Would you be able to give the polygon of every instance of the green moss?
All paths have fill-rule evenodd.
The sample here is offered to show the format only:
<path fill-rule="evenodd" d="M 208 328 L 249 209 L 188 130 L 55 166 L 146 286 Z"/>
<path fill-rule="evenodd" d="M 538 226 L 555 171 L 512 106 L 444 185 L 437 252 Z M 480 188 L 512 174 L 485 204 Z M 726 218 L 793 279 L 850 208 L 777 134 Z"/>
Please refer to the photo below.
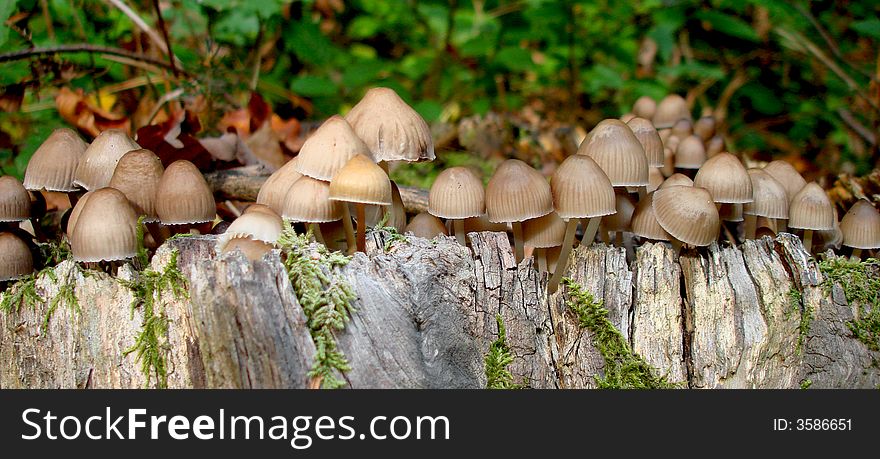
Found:
<path fill-rule="evenodd" d="M 186 280 L 179 269 L 177 261 L 179 254 L 176 249 L 171 252 L 170 259 L 161 273 L 149 268 L 141 272 L 136 272 L 134 281 L 120 280 L 123 285 L 132 290 L 134 298 L 131 305 L 132 318 L 137 308 L 142 308 L 143 319 L 141 329 L 132 346 L 124 352 L 124 355 L 134 353 L 149 386 L 155 377 L 155 388 L 167 388 L 167 356 L 170 349 L 167 339 L 168 327 L 170 322 L 161 299 L 164 292 L 170 292 L 177 299 L 187 299 Z"/>
<path fill-rule="evenodd" d="M 806 379 L 801 382 L 800 387 L 802 389 L 807 389 L 811 387 L 812 386 L 812 382 L 810 379 Z"/>
<path fill-rule="evenodd" d="M 803 350 L 803 345 L 809 332 L 813 316 L 813 309 L 812 305 L 804 304 L 801 293 L 793 284 L 788 293 L 790 308 L 786 313 L 786 318 L 790 317 L 791 314 L 796 312 L 800 314 L 799 331 L 798 340 L 796 346 L 796 352 L 799 353 Z"/>
<path fill-rule="evenodd" d="M 871 350 L 880 351 L 880 260 L 870 259 L 858 261 L 840 257 L 819 261 L 819 267 L 825 278 L 822 287 L 828 295 L 835 284 L 839 285 L 843 290 L 848 302 L 856 305 L 857 309 L 856 319 L 847 324 L 854 336 L 865 344 Z"/>
<path fill-rule="evenodd" d="M 37 274 L 32 273 L 18 280 L 7 288 L 0 304 L 0 310 L 7 314 L 20 312 L 21 307 L 26 304 L 33 307 L 44 299 L 36 292 L 36 284 Z"/>
<path fill-rule="evenodd" d="M 137 268 L 142 269 L 149 265 L 149 253 L 144 243 L 145 231 L 144 216 L 140 216 L 137 222 L 136 234 L 137 246 L 137 250 L 135 260 L 135 264 Z"/>
<path fill-rule="evenodd" d="M 75 275 L 80 272 L 78 266 L 73 265 L 65 277 L 64 282 L 59 284 L 57 294 L 51 299 L 44 298 L 36 291 L 36 282 L 40 277 L 47 276 L 54 282 L 59 283 L 55 270 L 56 266 L 50 266 L 22 278 L 8 288 L 0 304 L 0 309 L 5 313 L 18 313 L 23 305 L 35 309 L 38 303 L 48 301 L 48 307 L 41 322 L 41 330 L 46 333 L 50 320 L 60 305 L 65 304 L 75 312 L 80 312 L 80 307 L 75 290 Z"/>
<path fill-rule="evenodd" d="M 605 361 L 604 375 L 596 378 L 599 388 L 606 389 L 648 389 L 671 388 L 677 387 L 670 383 L 638 355 L 632 352 L 626 340 L 608 319 L 608 311 L 603 306 L 603 300 L 596 300 L 591 293 L 568 277 L 561 280 L 568 293 L 568 307 L 576 314 L 580 327 L 587 329 L 593 334 L 593 342 Z"/>
<path fill-rule="evenodd" d="M 378 223 L 369 230 L 372 232 L 380 231 L 386 233 L 385 241 L 383 249 L 386 252 L 390 251 L 394 244 L 401 242 L 407 242 L 407 237 L 399 232 L 396 227 L 390 226 L 386 226 L 390 216 L 390 213 L 384 213 L 383 216 Z"/>
<path fill-rule="evenodd" d="M 506 331 L 502 316 L 496 313 L 496 321 L 498 329 L 498 338 L 490 344 L 489 350 L 484 359 L 485 373 L 487 380 L 487 389 L 519 389 L 521 386 L 513 382 L 513 377 L 509 369 L 509 365 L 515 360 L 507 344 L 506 335 Z"/>
<path fill-rule="evenodd" d="M 307 318 L 311 336 L 317 351 L 315 361 L 308 375 L 319 381 L 323 388 L 339 388 L 345 384 L 339 375 L 351 369 L 342 351 L 338 348 L 335 333 L 343 330 L 350 319 L 350 314 L 355 311 L 351 303 L 356 297 L 352 288 L 337 271 L 348 263 L 350 258 L 338 252 L 331 252 L 323 245 L 310 243 L 311 238 L 309 234 L 297 234 L 290 224 L 285 220 L 283 230 L 278 240 L 283 256 L 283 262 L 299 302 Z"/>
<path fill-rule="evenodd" d="M 59 306 L 63 303 L 77 313 L 81 310 L 76 294 L 75 287 L 76 278 L 75 274 L 79 272 L 78 266 L 74 264 L 65 277 L 64 282 L 59 285 L 59 289 L 57 293 L 51 300 L 42 322 L 42 331 L 47 331 L 52 316 Z M 43 271 L 54 281 L 57 282 L 57 278 L 54 269 L 47 269 Z"/>

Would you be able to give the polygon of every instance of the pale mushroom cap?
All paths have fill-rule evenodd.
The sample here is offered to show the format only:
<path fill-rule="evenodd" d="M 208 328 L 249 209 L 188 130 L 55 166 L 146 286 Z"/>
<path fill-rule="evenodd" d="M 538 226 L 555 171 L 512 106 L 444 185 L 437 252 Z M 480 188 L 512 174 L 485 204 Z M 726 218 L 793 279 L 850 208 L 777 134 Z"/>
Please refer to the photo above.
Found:
<path fill-rule="evenodd" d="M 297 222 L 320 223 L 338 220 L 343 217 L 343 205 L 341 201 L 330 200 L 330 184 L 304 175 L 292 185 L 289 189 L 282 208 L 282 218 Z"/>
<path fill-rule="evenodd" d="M 439 235 L 448 235 L 448 232 L 442 221 L 438 218 L 428 213 L 422 212 L 412 218 L 412 219 L 406 227 L 404 233 L 412 233 L 414 236 L 427 239 L 432 239 Z"/>
<path fill-rule="evenodd" d="M 111 179 L 109 186 L 122 192 L 128 199 L 137 213 L 145 216 L 144 222 L 155 222 L 159 220 L 155 209 L 156 194 L 164 169 L 160 160 L 152 151 L 144 149 L 129 151 L 121 158 Z"/>
<path fill-rule="evenodd" d="M 376 205 L 392 205 L 392 192 L 389 178 L 383 169 L 364 155 L 357 155 L 350 160 L 333 178 L 331 182 L 329 199 L 333 200 Z"/>
<path fill-rule="evenodd" d="M 320 180 L 329 182 L 333 177 L 350 159 L 359 154 L 371 157 L 370 151 L 365 143 L 360 139 L 346 120 L 338 115 L 334 115 L 325 121 L 304 143 L 297 157 L 295 168 L 301 174 Z"/>
<path fill-rule="evenodd" d="M 635 202 L 629 193 L 619 192 L 615 194 L 615 206 L 616 212 L 610 215 L 603 217 L 601 223 L 600 227 L 606 231 L 630 231 L 632 217 L 635 209 Z"/>
<path fill-rule="evenodd" d="M 72 209 L 68 219 L 66 231 L 69 237 L 73 232 L 76 226 L 76 223 L 82 211 L 85 207 L 87 202 L 91 197 L 94 193 L 94 191 L 89 191 L 82 195 L 76 204 Z"/>
<path fill-rule="evenodd" d="M 736 156 L 725 152 L 717 155 L 709 159 L 701 166 L 694 179 L 694 186 L 707 189 L 712 195 L 714 202 L 719 203 L 747 203 L 753 200 L 752 182 L 746 169 Z"/>
<path fill-rule="evenodd" d="M 244 211 L 244 213 L 259 212 L 268 213 L 269 215 L 273 215 L 278 216 L 279 214 L 273 210 L 268 206 L 263 204 L 256 204 L 256 203 L 248 206 Z"/>
<path fill-rule="evenodd" d="M 0 232 L 0 281 L 14 280 L 30 274 L 34 269 L 33 260 L 32 255 L 26 243 L 13 233 L 7 232 Z"/>
<path fill-rule="evenodd" d="M 749 215 L 754 215 L 777 219 L 785 219 L 789 218 L 789 201 L 785 189 L 780 183 L 763 169 L 748 169 L 748 174 L 752 184 L 754 202 L 743 205 L 743 213 Z"/>
<path fill-rule="evenodd" d="M 213 221 L 216 215 L 216 204 L 211 190 L 200 171 L 191 162 L 184 160 L 178 160 L 168 166 L 159 182 L 156 198 L 156 211 L 162 223 L 166 225 L 176 225 L 208 222 Z"/>
<path fill-rule="evenodd" d="M 505 223 L 494 223 L 489 221 L 487 215 L 480 215 L 482 216 L 473 217 L 465 219 L 464 223 L 465 231 L 466 233 L 475 232 L 508 232 L 508 225 Z"/>
<path fill-rule="evenodd" d="M 123 193 L 112 188 L 102 188 L 94 191 L 79 214 L 74 228 L 70 235 L 71 249 L 75 260 L 79 262 L 93 262 L 122 260 L 134 257 L 138 248 L 137 233 L 138 216 Z"/>
<path fill-rule="evenodd" d="M 566 228 L 566 224 L 554 211 L 548 214 L 534 219 L 530 219 L 523 222 L 523 232 L 524 244 L 536 248 L 547 248 L 559 246 L 563 244 Z"/>
<path fill-rule="evenodd" d="M 791 228 L 814 230 L 830 230 L 834 228 L 835 221 L 833 205 L 824 190 L 815 182 L 811 182 L 805 186 L 792 199 L 789 206 L 789 221 L 788 226 Z"/>
<path fill-rule="evenodd" d="M 648 161 L 643 147 L 630 128 L 624 123 L 615 119 L 606 119 L 599 123 L 590 133 L 581 144 L 576 153 L 592 157 L 607 175 L 614 187 L 627 186 L 646 186 L 648 182 Z"/>
<path fill-rule="evenodd" d="M 634 235 L 653 240 L 664 241 L 670 240 L 670 236 L 662 227 L 659 223 L 654 213 L 653 204 L 653 193 L 649 193 L 646 197 L 638 202 L 631 219 L 631 229 Z"/>
<path fill-rule="evenodd" d="M 648 96 L 640 96 L 634 104 L 631 111 L 635 116 L 649 120 L 653 117 L 656 111 L 657 107 L 656 101 Z"/>
<path fill-rule="evenodd" d="M 485 213 L 485 192 L 482 181 L 474 172 L 465 167 L 452 167 L 445 170 L 438 175 L 431 188 L 428 199 L 428 212 L 437 217 L 449 219 L 460 219 L 479 216 Z"/>
<path fill-rule="evenodd" d="M 221 252 L 225 252 L 229 242 L 235 239 L 249 239 L 262 242 L 270 245 L 275 244 L 282 231 L 282 222 L 281 217 L 274 213 L 274 211 L 269 210 L 265 211 L 253 211 L 245 213 L 232 222 L 225 232 L 218 239 L 218 247 Z"/>
<path fill-rule="evenodd" d="M 15 178 L 11 176 L 2 176 L 0 179 L 0 222 L 15 222 L 27 220 L 30 218 L 31 201 L 29 193 L 21 183 Z"/>
<path fill-rule="evenodd" d="M 680 119 L 672 126 L 671 131 L 671 136 L 676 136 L 682 139 L 690 136 L 694 134 L 692 121 L 688 119 Z"/>
<path fill-rule="evenodd" d="M 625 123 L 627 123 L 631 120 L 636 117 L 636 115 L 632 113 L 627 113 L 618 118 L 620 119 L 619 120 Z"/>
<path fill-rule="evenodd" d="M 110 129 L 100 133 L 87 148 L 80 159 L 75 175 L 74 184 L 82 187 L 88 190 L 92 190 L 108 186 L 117 164 L 124 154 L 130 151 L 142 148 L 122 130 Z"/>
<path fill-rule="evenodd" d="M 520 160 L 510 159 L 505 161 L 499 166 L 487 185 L 486 192 L 486 208 L 489 221 L 494 223 L 511 222 L 520 222 L 545 215 L 553 211 L 553 199 L 550 187 L 547 181 L 539 172 Z"/>
<path fill-rule="evenodd" d="M 655 191 L 653 198 L 653 206 L 656 218 L 663 229 L 673 237 L 685 243 L 697 246 L 707 246 L 718 237 L 720 229 L 720 220 L 718 212 L 709 192 L 702 188 L 683 186 L 673 186 Z"/>
<path fill-rule="evenodd" d="M 610 181 L 605 173 L 593 159 L 588 156 L 580 155 L 572 155 L 567 158 L 558 166 L 551 179 L 550 185 L 556 210 L 560 217 L 566 220 L 573 218 L 592 218 L 611 214 L 615 212 L 614 190 Z"/>
<path fill-rule="evenodd" d="M 664 159 L 663 150 L 664 146 L 659 134 L 650 121 L 644 118 L 636 117 L 627 122 L 628 125 L 642 146 L 648 160 L 649 166 L 656 167 L 661 167 L 664 163 Z"/>
<path fill-rule="evenodd" d="M 840 224 L 840 229 L 843 235 L 843 245 L 858 249 L 875 249 L 880 248 L 880 213 L 874 206 L 864 199 L 859 199 L 844 216 Z"/>
<path fill-rule="evenodd" d="M 707 159 L 706 151 L 701 139 L 696 136 L 692 135 L 682 139 L 675 151 L 675 161 L 674 165 L 676 168 L 689 169 L 700 169 Z"/>
<path fill-rule="evenodd" d="M 48 191 L 67 192 L 77 191 L 77 187 L 74 183 L 75 174 L 79 163 L 88 146 L 86 142 L 82 140 L 76 132 L 68 128 L 55 129 L 34 153 L 28 163 L 24 178 L 24 185 L 26 189 L 37 191 L 43 189 Z"/>
<path fill-rule="evenodd" d="M 801 176 L 793 166 L 787 162 L 782 160 L 773 160 L 762 169 L 769 174 L 781 184 L 785 189 L 789 200 L 791 201 L 797 193 L 801 191 L 807 183 L 805 179 Z"/>
<path fill-rule="evenodd" d="M 670 94 L 660 101 L 652 118 L 653 123 L 657 129 L 670 128 L 680 119 L 687 119 L 691 121 L 692 117 L 687 105 L 685 99 L 676 94 Z"/>
<path fill-rule="evenodd" d="M 353 107 L 345 117 L 359 137 L 366 143 L 376 161 L 390 161 L 394 160 L 413 161 L 431 161 L 435 159 L 433 142 L 429 126 L 421 116 L 401 99 L 393 89 L 379 87 L 369 90 L 358 104 Z"/>
<path fill-rule="evenodd" d="M 725 203 L 720 206 L 719 211 L 719 215 L 722 221 L 737 222 L 744 221 L 743 213 L 743 209 L 746 204 L 733 204 Z"/>
<path fill-rule="evenodd" d="M 264 255 L 273 249 L 272 245 L 265 242 L 246 237 L 236 237 L 228 240 L 223 248 L 221 249 L 223 253 L 229 253 L 236 250 L 241 251 L 246 258 L 251 261 L 257 261 L 263 258 Z"/>
<path fill-rule="evenodd" d="M 680 173 L 675 173 L 669 177 L 660 185 L 659 189 L 667 188 L 673 186 L 694 186 L 694 181 L 685 175 Z"/>
<path fill-rule="evenodd" d="M 711 116 L 704 116 L 697 120 L 693 127 L 693 132 L 705 142 L 707 142 L 715 135 L 716 121 L 714 117 L 710 115 Z"/>
<path fill-rule="evenodd" d="M 649 182 L 647 186 L 647 192 L 652 192 L 659 188 L 664 182 L 665 178 L 660 168 L 656 167 L 650 167 L 649 170 Z"/>
<path fill-rule="evenodd" d="M 293 158 L 275 172 L 271 174 L 261 187 L 258 194 L 256 202 L 267 206 L 277 213 L 282 212 L 283 203 L 289 189 L 302 175 L 296 169 L 296 164 L 299 158 Z"/>
<path fill-rule="evenodd" d="M 725 143 L 723 137 L 716 135 L 707 141 L 706 146 L 706 151 L 707 157 L 712 157 L 725 150 Z"/>

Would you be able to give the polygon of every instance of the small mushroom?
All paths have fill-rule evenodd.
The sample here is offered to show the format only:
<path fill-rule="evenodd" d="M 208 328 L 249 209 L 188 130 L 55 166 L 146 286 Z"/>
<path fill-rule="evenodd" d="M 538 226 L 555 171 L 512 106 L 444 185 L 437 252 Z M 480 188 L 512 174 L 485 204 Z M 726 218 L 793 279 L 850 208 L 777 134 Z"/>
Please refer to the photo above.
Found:
<path fill-rule="evenodd" d="M 641 96 L 634 103 L 631 111 L 635 116 L 649 120 L 653 117 L 657 109 L 657 104 L 655 100 L 648 96 Z"/>
<path fill-rule="evenodd" d="M 176 227 L 180 231 L 187 231 L 191 225 L 212 222 L 216 216 L 216 204 L 211 189 L 198 169 L 191 162 L 184 160 L 178 160 L 169 165 L 164 172 L 158 186 L 156 193 L 156 211 L 162 225 Z"/>
<path fill-rule="evenodd" d="M 752 184 L 753 196 L 753 202 L 742 205 L 745 223 L 745 239 L 753 239 L 757 237 L 757 217 L 763 217 L 771 219 L 771 228 L 774 233 L 779 232 L 776 222 L 783 219 L 787 219 L 789 214 L 789 202 L 784 187 L 768 173 L 761 169 L 749 169 L 748 174 Z"/>
<path fill-rule="evenodd" d="M 535 254 L 537 261 L 539 272 L 548 272 L 547 249 L 561 246 L 563 245 L 566 231 L 566 224 L 555 212 L 551 212 L 546 215 L 533 219 L 526 220 L 523 224 L 523 230 L 524 244 L 535 249 Z"/>
<path fill-rule="evenodd" d="M 694 123 L 693 132 L 705 142 L 708 142 L 715 135 L 716 121 L 714 117 L 710 115 L 703 116 Z"/>
<path fill-rule="evenodd" d="M 659 189 L 667 188 L 673 186 L 694 186 L 694 181 L 690 178 L 683 174 L 679 173 L 675 173 L 669 177 L 660 185 Z"/>
<path fill-rule="evenodd" d="M 580 146 L 577 154 L 589 156 L 599 165 L 606 174 L 614 187 L 639 187 L 640 195 L 645 194 L 648 183 L 648 160 L 643 147 L 633 132 L 626 124 L 614 119 L 606 119 L 599 123 L 590 133 Z"/>
<path fill-rule="evenodd" d="M 266 207 L 253 209 L 236 219 L 218 239 L 218 248 L 221 253 L 226 253 L 238 249 L 251 261 L 257 260 L 274 247 L 282 230 L 281 217 Z"/>
<path fill-rule="evenodd" d="M 522 222 L 531 219 L 543 216 L 553 211 L 553 200 L 550 186 L 544 177 L 537 171 L 522 161 L 514 159 L 510 159 L 503 162 L 496 170 L 489 182 L 486 189 L 486 208 L 489 221 L 495 223 L 512 223 L 516 262 L 521 262 L 524 257 Z"/>
<path fill-rule="evenodd" d="M 370 205 L 386 206 L 392 204 L 392 192 L 389 178 L 383 169 L 364 155 L 357 155 L 348 161 L 344 167 L 338 171 L 331 181 L 329 198 L 330 200 L 354 203 L 356 207 L 358 227 L 356 245 L 358 251 L 365 252 L 366 221 L 365 206 Z M 350 252 L 353 247 L 349 247 Z"/>
<path fill-rule="evenodd" d="M 724 139 L 720 135 L 716 135 L 711 138 L 707 141 L 705 146 L 706 150 L 706 155 L 708 159 L 720 153 L 725 150 L 726 145 Z"/>
<path fill-rule="evenodd" d="M 137 231 L 137 214 L 123 193 L 113 188 L 101 188 L 94 191 L 87 200 L 83 199 L 78 205 L 83 205 L 74 222 L 75 226 L 70 234 L 71 250 L 75 261 L 88 263 L 124 260 L 135 256 L 138 248 Z"/>
<path fill-rule="evenodd" d="M 80 159 L 75 173 L 74 184 L 88 190 L 93 190 L 108 186 L 118 162 L 127 152 L 142 148 L 123 131 L 118 129 L 110 129 L 100 133 L 88 147 Z"/>
<path fill-rule="evenodd" d="M 32 255 L 28 246 L 23 240 L 11 232 L 0 232 L 0 282 L 15 280 L 34 272 L 34 267 Z"/>
<path fill-rule="evenodd" d="M 813 231 L 825 231 L 834 229 L 835 222 L 833 205 L 824 190 L 814 182 L 806 184 L 792 199 L 789 208 L 789 228 L 804 229 L 804 247 L 807 252 L 811 254 Z"/>
<path fill-rule="evenodd" d="M 659 224 L 672 237 L 671 241 L 676 251 L 680 250 L 682 243 L 697 246 L 707 246 L 717 239 L 720 229 L 720 219 L 717 209 L 712 200 L 711 194 L 706 190 L 701 188 L 685 186 L 671 186 L 655 191 L 653 198 L 653 207 L 655 215 Z"/>
<path fill-rule="evenodd" d="M 277 213 L 281 213 L 283 209 L 283 203 L 289 189 L 302 175 L 297 169 L 298 158 L 293 158 L 275 172 L 271 174 L 261 187 L 258 194 L 256 202 L 267 206 Z"/>
<path fill-rule="evenodd" d="M 445 170 L 438 175 L 431 187 L 428 199 L 428 212 L 432 215 L 452 221 L 456 239 L 461 245 L 466 246 L 466 236 L 464 224 L 465 219 L 482 216 L 485 212 L 485 193 L 482 182 L 474 172 L 465 167 L 452 167 Z"/>
<path fill-rule="evenodd" d="M 706 161 L 698 171 L 694 179 L 694 186 L 703 188 L 709 191 L 715 203 L 742 204 L 752 202 L 753 198 L 752 182 L 746 169 L 737 157 L 729 153 L 720 153 Z"/>
<path fill-rule="evenodd" d="M 449 235 L 446 228 L 441 220 L 435 216 L 428 213 L 422 212 L 413 217 L 405 229 L 405 233 L 412 233 L 414 236 L 427 239 L 432 239 L 439 235 Z"/>
<path fill-rule="evenodd" d="M 692 121 L 689 119 L 680 119 L 672 126 L 671 131 L 671 136 L 675 136 L 681 139 L 684 139 L 694 134 Z"/>
<path fill-rule="evenodd" d="M 662 167 L 664 164 L 663 143 L 657 131 L 648 119 L 636 117 L 627 122 L 628 125 L 642 146 L 648 160 L 649 167 Z"/>
<path fill-rule="evenodd" d="M 678 169 L 691 171 L 700 169 L 707 159 L 705 148 L 699 137 L 692 135 L 682 139 L 675 151 L 675 158 L 674 167 Z"/>
<path fill-rule="evenodd" d="M 658 241 L 670 241 L 670 236 L 658 222 L 653 207 L 653 200 L 654 192 L 648 194 L 646 198 L 639 201 L 633 213 L 631 223 L 631 227 L 633 234 L 642 238 Z"/>
<path fill-rule="evenodd" d="M 24 178 L 24 188 L 36 192 L 42 190 L 67 193 L 73 207 L 76 203 L 79 187 L 74 184 L 75 175 L 78 165 L 88 146 L 75 131 L 68 128 L 61 128 L 55 130 L 36 150 L 28 163 Z"/>
<path fill-rule="evenodd" d="M 326 245 L 319 224 L 343 219 L 345 204 L 335 200 L 330 200 L 331 184 L 308 176 L 303 176 L 290 187 L 284 202 L 281 215 L 284 219 L 308 224 L 311 228 L 316 240 L 321 243 Z"/>
<path fill-rule="evenodd" d="M 152 151 L 145 149 L 138 149 L 126 153 L 119 161 L 111 178 L 109 186 L 122 192 L 128 199 L 137 213 L 143 216 L 146 223 L 158 222 L 159 218 L 156 212 L 156 193 L 164 171 L 161 161 Z"/>
<path fill-rule="evenodd" d="M 858 260 L 861 256 L 861 250 L 872 250 L 880 248 L 880 213 L 871 203 L 864 199 L 859 199 L 849 210 L 844 216 L 840 223 L 840 227 L 843 237 L 843 245 L 853 248 L 852 258 Z"/>
<path fill-rule="evenodd" d="M 15 178 L 11 176 L 0 176 L 0 223 L 22 222 L 30 219 L 31 213 L 31 198 L 28 192 L 22 184 Z"/>
<path fill-rule="evenodd" d="M 657 129 L 671 128 L 678 120 L 683 119 L 691 120 L 692 118 L 685 99 L 677 94 L 670 94 L 663 98 L 657 106 L 656 110 L 652 118 L 652 122 Z"/>
<path fill-rule="evenodd" d="M 327 182 L 331 181 L 335 174 L 352 158 L 357 155 L 371 156 L 369 148 L 358 136 L 346 120 L 340 116 L 334 115 L 326 120 L 304 143 L 297 157 L 294 167 L 301 174 L 319 180 Z"/>
<path fill-rule="evenodd" d="M 362 100 L 351 109 L 345 118 L 357 134 L 366 144 L 377 162 L 398 160 L 407 161 L 431 161 L 435 159 L 434 146 L 429 126 L 421 116 L 401 99 L 393 89 L 380 87 L 368 90 Z"/>

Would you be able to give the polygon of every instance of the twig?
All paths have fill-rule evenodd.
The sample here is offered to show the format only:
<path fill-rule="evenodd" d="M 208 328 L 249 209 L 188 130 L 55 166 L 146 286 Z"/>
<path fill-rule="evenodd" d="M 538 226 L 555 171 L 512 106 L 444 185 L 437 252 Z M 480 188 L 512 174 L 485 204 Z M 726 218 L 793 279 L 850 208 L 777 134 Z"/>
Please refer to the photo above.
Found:
<path fill-rule="evenodd" d="M 164 104 L 172 100 L 174 100 L 180 97 L 185 93 L 182 87 L 161 96 L 154 106 L 148 118 L 144 125 L 149 125 L 155 117 L 159 112 Z"/>
<path fill-rule="evenodd" d="M 163 37 L 167 52 L 172 73 L 176 79 L 178 76 L 178 71 L 175 62 L 175 57 L 170 42 L 167 29 L 161 11 L 158 0 L 153 0 L 153 4 L 157 17 L 158 24 Z"/>
<path fill-rule="evenodd" d="M 48 1 L 46 0 L 40 0 L 41 7 L 45 23 L 46 23 L 47 34 L 50 40 L 54 41 L 56 37 L 55 36 L 54 28 L 49 10 Z"/>
<path fill-rule="evenodd" d="M 840 107 L 837 112 L 841 119 L 854 131 L 871 145 L 876 145 L 877 142 L 876 134 L 859 122 L 849 110 Z"/>
<path fill-rule="evenodd" d="M 158 33 L 154 30 L 133 10 L 122 0 L 105 0 L 109 3 L 116 7 L 132 21 L 140 29 L 150 37 L 159 47 L 161 51 L 173 59 L 170 48 L 166 42 L 160 37 Z M 165 65 L 166 68 L 172 68 Z"/>
<path fill-rule="evenodd" d="M 5 62 L 24 59 L 34 56 L 65 53 L 77 53 L 81 52 L 114 55 L 151 64 L 166 69 L 170 69 L 169 64 L 165 61 L 156 59 L 119 48 L 83 43 L 78 44 L 71 44 L 40 48 L 32 48 L 0 54 L 0 63 Z M 180 71 L 186 76 L 191 76 L 182 70 Z"/>
<path fill-rule="evenodd" d="M 735 92 L 748 82 L 748 77 L 742 67 L 739 67 L 735 72 L 734 76 L 722 92 L 718 100 L 718 103 L 714 112 L 715 117 L 719 123 L 723 123 L 726 118 L 727 108 L 728 105 Z"/>

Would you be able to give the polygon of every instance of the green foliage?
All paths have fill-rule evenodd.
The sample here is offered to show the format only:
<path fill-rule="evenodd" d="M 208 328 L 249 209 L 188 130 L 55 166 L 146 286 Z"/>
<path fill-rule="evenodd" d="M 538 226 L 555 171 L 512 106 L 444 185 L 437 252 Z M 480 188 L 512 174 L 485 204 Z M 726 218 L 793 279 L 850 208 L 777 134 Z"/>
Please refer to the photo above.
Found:
<path fill-rule="evenodd" d="M 595 299 L 593 295 L 570 278 L 563 278 L 562 283 L 568 294 L 568 307 L 576 314 L 580 327 L 589 330 L 593 336 L 593 343 L 605 361 L 604 375 L 596 378 L 599 388 L 606 389 L 662 389 L 677 387 L 667 381 L 665 376 L 658 376 L 657 371 L 631 350 L 626 340 L 608 319 L 608 311 L 603 306 L 604 301 Z"/>
<path fill-rule="evenodd" d="M 36 292 L 36 280 L 38 276 L 33 273 L 18 280 L 7 288 L 3 294 L 2 301 L 0 301 L 0 311 L 7 314 L 19 312 L 22 305 L 28 304 L 32 307 L 44 299 Z"/>
<path fill-rule="evenodd" d="M 278 240 L 278 244 L 282 249 L 283 261 L 298 300 L 307 318 L 311 336 L 317 350 L 315 361 L 309 373 L 310 377 L 318 379 L 323 388 L 338 388 L 343 386 L 344 382 L 338 375 L 351 369 L 347 359 L 338 347 L 335 336 L 336 332 L 343 330 L 351 315 L 355 311 L 351 303 L 357 297 L 352 288 L 337 270 L 349 262 L 350 258 L 338 252 L 330 252 L 325 246 L 318 244 L 311 244 L 311 234 L 297 234 L 289 222 L 285 220 L 283 230 Z"/>
<path fill-rule="evenodd" d="M 802 293 L 793 285 L 788 292 L 788 296 L 790 304 L 790 308 L 786 313 L 786 319 L 790 314 L 797 313 L 801 316 L 798 327 L 798 340 L 796 346 L 796 352 L 800 353 L 803 349 L 803 345 L 809 332 L 813 316 L 813 309 L 812 305 L 803 303 Z"/>
<path fill-rule="evenodd" d="M 812 380 L 808 379 L 806 379 L 801 382 L 800 387 L 802 389 L 809 389 L 812 385 L 813 384 Z"/>
<path fill-rule="evenodd" d="M 498 329 L 498 338 L 490 344 L 489 350 L 484 359 L 485 374 L 487 379 L 487 389 L 520 389 L 522 386 L 513 382 L 513 376 L 509 370 L 509 365 L 514 361 L 514 357 L 510 351 L 507 343 L 506 332 L 502 316 L 496 313 L 496 322 Z"/>
<path fill-rule="evenodd" d="M 387 226 L 390 215 L 387 211 L 372 229 L 371 227 L 371 231 L 376 232 L 385 232 L 385 241 L 383 249 L 385 252 L 389 252 L 394 245 L 394 244 L 402 242 L 407 242 L 407 237 L 399 232 L 396 227 L 391 226 Z"/>
<path fill-rule="evenodd" d="M 26 276 L 18 280 L 5 291 L 0 304 L 0 311 L 8 314 L 20 312 L 22 306 L 36 307 L 37 303 L 48 301 L 36 291 L 36 281 L 43 276 L 47 277 L 58 285 L 58 291 L 54 297 L 49 300 L 48 307 L 41 322 L 41 329 L 44 333 L 48 330 L 49 322 L 59 306 L 63 304 L 69 307 L 72 311 L 77 312 L 81 311 L 75 290 L 76 274 L 81 272 L 78 266 L 73 264 L 67 273 L 63 282 L 59 284 L 55 270 L 56 266 L 49 266 L 37 272 Z"/>
<path fill-rule="evenodd" d="M 844 257 L 836 257 L 819 261 L 819 267 L 825 278 L 822 286 L 828 295 L 835 285 L 839 285 L 843 290 L 848 302 L 857 306 L 856 318 L 847 325 L 856 338 L 863 342 L 869 349 L 880 351 L 880 260 L 871 258 L 863 261 L 852 260 Z"/>

